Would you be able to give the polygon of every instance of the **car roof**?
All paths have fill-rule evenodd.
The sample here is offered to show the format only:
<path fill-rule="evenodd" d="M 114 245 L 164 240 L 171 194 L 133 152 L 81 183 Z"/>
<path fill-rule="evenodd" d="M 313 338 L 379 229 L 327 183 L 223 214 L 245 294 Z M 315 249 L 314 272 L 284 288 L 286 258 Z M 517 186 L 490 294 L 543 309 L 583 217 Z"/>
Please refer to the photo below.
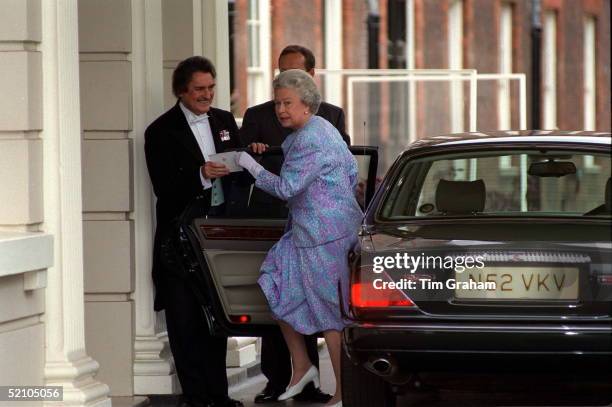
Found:
<path fill-rule="evenodd" d="M 579 131 L 537 130 L 516 130 L 514 131 L 495 131 L 469 132 L 434 136 L 421 139 L 411 144 L 407 149 L 410 150 L 434 146 L 446 146 L 466 144 L 500 143 L 549 142 L 610 145 L 612 141 L 611 132 Z"/>

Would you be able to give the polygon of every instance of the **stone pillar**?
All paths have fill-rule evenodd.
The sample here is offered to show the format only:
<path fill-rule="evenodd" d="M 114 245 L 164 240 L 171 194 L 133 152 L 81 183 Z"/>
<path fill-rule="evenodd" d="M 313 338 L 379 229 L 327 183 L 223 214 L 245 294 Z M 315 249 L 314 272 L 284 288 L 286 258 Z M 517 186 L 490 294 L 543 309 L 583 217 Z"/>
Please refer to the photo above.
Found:
<path fill-rule="evenodd" d="M 337 70 L 342 69 L 343 55 L 343 35 L 342 0 L 325 0 L 325 19 L 324 23 L 325 27 L 325 60 L 324 68 L 332 70 Z M 324 77 L 325 87 L 325 101 L 339 106 L 343 106 L 342 99 L 342 79 L 341 75 L 329 74 Z"/>
<path fill-rule="evenodd" d="M 231 101 L 230 96 L 231 91 L 230 87 L 229 42 L 228 1 L 224 0 L 200 0 L 194 2 L 194 53 L 206 56 L 214 63 L 217 72 L 215 100 L 214 105 L 225 110 L 230 110 Z"/>
<path fill-rule="evenodd" d="M 228 348 L 226 358 L 227 367 L 242 367 L 254 362 L 255 362 L 257 353 L 256 345 L 257 339 L 256 337 L 232 337 L 228 339 Z"/>
<path fill-rule="evenodd" d="M 64 394 L 63 406 L 83 406 L 110 407 L 109 386 L 94 379 L 99 367 L 98 363 L 87 355 L 85 347 L 84 320 L 83 253 L 81 174 L 81 153 L 77 1 L 58 0 L 42 2 L 42 18 L 43 104 L 44 118 L 42 135 L 44 142 L 44 220 L 43 229 L 54 236 L 54 265 L 48 271 L 48 288 L 46 294 L 45 326 L 46 330 L 46 360 L 44 372 L 45 384 L 63 386 Z"/>
<path fill-rule="evenodd" d="M 153 196 L 146 166 L 144 151 L 144 132 L 148 124 L 163 112 L 162 28 L 162 13 L 161 0 L 132 0 L 132 40 L 133 44 L 132 63 L 133 130 L 131 136 L 134 146 L 133 152 L 134 174 L 134 203 L 136 209 L 133 214 L 135 227 L 135 274 L 136 284 L 133 296 L 135 307 L 134 377 L 134 394 L 172 394 L 176 392 L 178 384 L 171 361 L 161 355 L 165 345 L 156 332 L 156 315 L 153 309 L 153 286 L 151 275 L 153 240 Z"/>

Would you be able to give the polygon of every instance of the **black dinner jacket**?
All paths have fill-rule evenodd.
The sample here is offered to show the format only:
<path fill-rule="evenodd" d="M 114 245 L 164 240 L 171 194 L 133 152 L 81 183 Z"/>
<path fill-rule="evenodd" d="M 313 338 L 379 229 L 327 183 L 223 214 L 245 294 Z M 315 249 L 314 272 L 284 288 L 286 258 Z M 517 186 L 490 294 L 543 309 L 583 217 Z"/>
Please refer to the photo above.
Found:
<path fill-rule="evenodd" d="M 161 257 L 161 244 L 171 230 L 172 221 L 182 213 L 190 202 L 197 196 L 203 196 L 202 205 L 210 204 L 211 189 L 203 190 L 199 174 L 200 168 L 205 161 L 200 149 L 182 110 L 178 103 L 149 125 L 145 132 L 145 152 L 147 166 L 154 192 L 157 198 L 156 209 L 156 227 L 153 258 L 153 279 L 156 287 L 155 304 L 154 309 L 158 311 L 165 308 L 164 284 L 160 277 L 167 272 Z M 211 108 L 208 114 L 216 151 L 219 154 L 227 149 L 240 147 L 239 132 L 232 113 L 219 109 Z M 233 173 L 222 178 L 222 183 L 227 206 L 233 186 L 240 178 L 239 173 Z M 229 139 L 222 141 L 222 134 L 224 139 L 229 135 Z"/>
<path fill-rule="evenodd" d="M 200 149 L 182 110 L 178 103 L 173 107 L 163 114 L 148 127 L 145 132 L 145 150 L 147 166 L 155 194 L 157 198 L 157 216 L 158 226 L 164 226 L 183 211 L 186 206 L 194 197 L 204 194 L 210 194 L 210 189 L 203 190 L 199 174 L 199 169 L 205 162 Z M 239 133 L 234 117 L 230 112 L 215 108 L 211 108 L 208 113 L 210 125 L 217 154 L 227 149 L 240 147 Z M 233 180 L 231 174 L 222 178 L 224 191 L 229 187 Z M 229 139 L 222 140 L 222 135 L 229 135 Z"/>
<path fill-rule="evenodd" d="M 274 101 L 269 101 L 247 109 L 244 115 L 242 125 L 240 131 L 240 136 L 244 146 L 254 142 L 259 142 L 267 144 L 271 146 L 280 146 L 285 139 L 293 130 L 289 128 L 283 128 L 275 115 Z M 345 115 L 343 110 L 339 107 L 328 103 L 322 102 L 316 115 L 320 116 L 328 121 L 337 129 L 347 145 L 350 145 L 350 139 L 345 130 Z"/>

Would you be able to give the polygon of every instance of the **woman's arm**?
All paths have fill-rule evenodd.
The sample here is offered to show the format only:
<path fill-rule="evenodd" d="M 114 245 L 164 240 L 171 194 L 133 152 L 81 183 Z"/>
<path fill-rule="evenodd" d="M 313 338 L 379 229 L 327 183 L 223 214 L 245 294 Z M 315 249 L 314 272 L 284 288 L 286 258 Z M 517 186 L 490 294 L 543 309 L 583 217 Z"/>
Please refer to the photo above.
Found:
<path fill-rule="evenodd" d="M 286 157 L 281 170 L 280 177 L 264 170 L 258 174 L 255 186 L 280 199 L 287 200 L 303 192 L 320 174 L 326 162 L 326 157 L 317 138 L 307 134 L 303 134 L 297 136 L 294 144 Z"/>

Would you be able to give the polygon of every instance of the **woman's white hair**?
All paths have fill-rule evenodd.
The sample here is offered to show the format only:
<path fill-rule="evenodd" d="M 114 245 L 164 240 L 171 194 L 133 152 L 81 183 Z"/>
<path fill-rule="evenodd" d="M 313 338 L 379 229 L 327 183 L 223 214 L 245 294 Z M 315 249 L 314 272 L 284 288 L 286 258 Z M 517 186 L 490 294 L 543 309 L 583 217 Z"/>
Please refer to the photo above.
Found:
<path fill-rule="evenodd" d="M 286 88 L 295 90 L 301 100 L 309 109 L 312 114 L 316 114 L 321 102 L 321 95 L 311 75 L 304 71 L 299 69 L 291 69 L 283 72 L 274 78 L 273 83 L 273 89 Z"/>

